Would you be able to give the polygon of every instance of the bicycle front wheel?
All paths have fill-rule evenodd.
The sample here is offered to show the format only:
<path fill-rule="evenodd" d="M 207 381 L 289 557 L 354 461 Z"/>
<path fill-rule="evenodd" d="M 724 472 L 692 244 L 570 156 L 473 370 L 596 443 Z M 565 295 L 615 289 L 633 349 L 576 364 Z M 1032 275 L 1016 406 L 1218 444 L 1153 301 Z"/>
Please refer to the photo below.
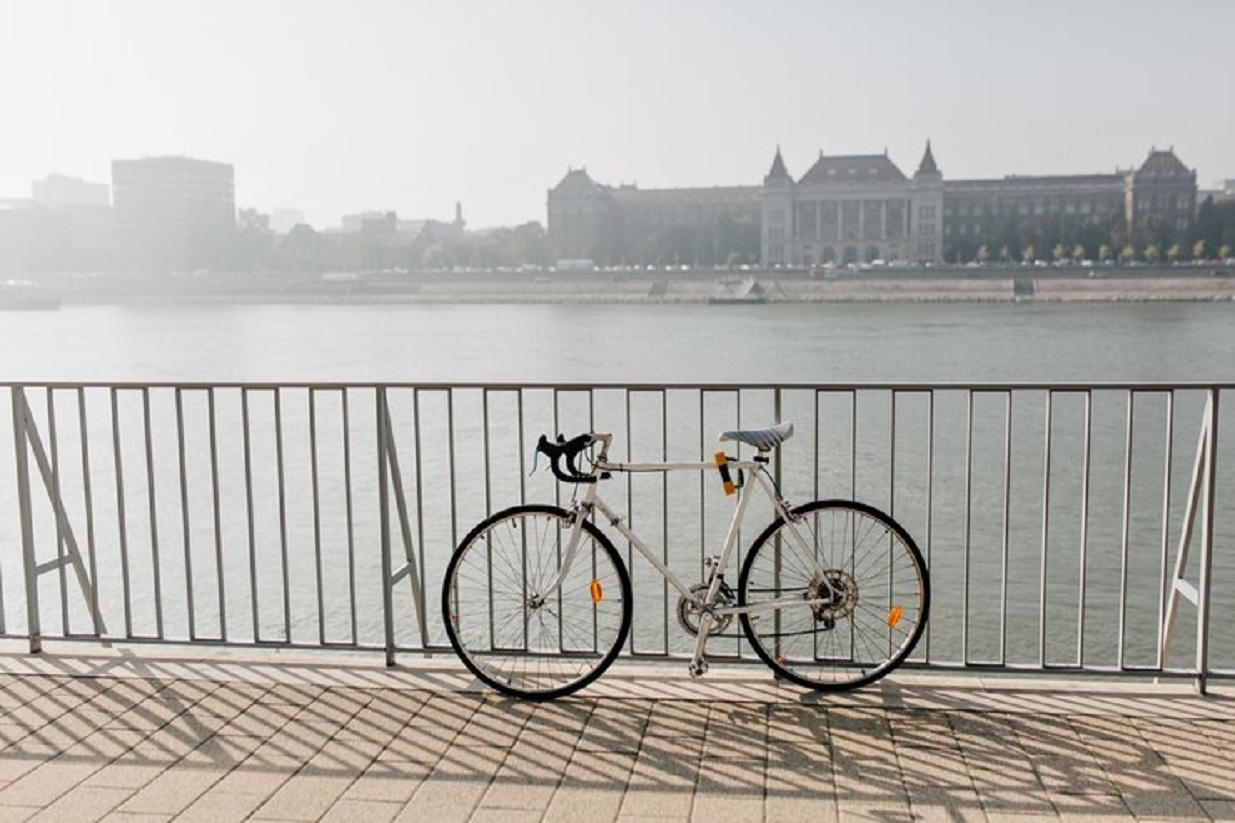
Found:
<path fill-rule="evenodd" d="M 484 520 L 466 536 L 448 564 L 443 590 L 443 618 L 451 645 L 470 671 L 491 687 L 509 695 L 534 700 L 552 699 L 577 691 L 596 679 L 617 657 L 630 629 L 631 589 L 627 571 L 611 542 L 590 522 L 584 521 L 578 552 L 556 591 L 548 591 L 562 566 L 572 530 L 569 512 L 556 506 L 528 505 L 509 508 Z"/>
<path fill-rule="evenodd" d="M 740 616 L 744 633 L 760 658 L 784 679 L 820 691 L 840 691 L 862 687 L 888 674 L 910 654 L 925 628 L 929 607 L 929 577 L 919 549 L 904 529 L 887 515 L 867 505 L 849 501 L 832 500 L 809 503 L 792 510 L 790 519 L 778 519 L 757 538 L 746 558 L 739 579 L 739 604 L 754 608 Z"/>

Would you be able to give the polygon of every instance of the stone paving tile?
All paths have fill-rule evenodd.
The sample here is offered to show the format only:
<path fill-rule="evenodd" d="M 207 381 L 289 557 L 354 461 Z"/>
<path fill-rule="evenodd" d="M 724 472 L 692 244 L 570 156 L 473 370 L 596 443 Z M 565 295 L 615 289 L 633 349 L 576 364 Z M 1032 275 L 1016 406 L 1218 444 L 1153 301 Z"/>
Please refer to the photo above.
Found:
<path fill-rule="evenodd" d="M 505 758 L 506 750 L 500 747 L 469 746 L 451 749 L 422 783 L 396 819 L 412 821 L 434 820 L 443 823 L 467 820 L 485 792 L 488 784 L 496 773 Z"/>
<path fill-rule="evenodd" d="M 94 787 L 80 786 L 69 791 L 32 818 L 33 821 L 95 821 L 101 819 L 122 802 L 131 794 L 131 790 L 111 787 Z"/>
<path fill-rule="evenodd" d="M 732 823 L 761 823 L 764 816 L 764 764 L 761 759 L 745 758 L 740 759 L 705 761 L 700 767 L 694 789 L 694 799 L 690 819 L 697 821 L 711 821 L 723 819 Z"/>
<path fill-rule="evenodd" d="M 394 819 L 401 809 L 402 803 L 376 800 L 341 799 L 333 805 L 330 809 L 321 819 L 327 823 L 353 823 L 353 821 L 365 821 L 365 823 L 385 823 Z"/>
<path fill-rule="evenodd" d="M 659 816 L 685 818 L 689 816 L 692 805 L 692 792 L 698 778 L 702 748 L 702 737 L 658 737 L 648 736 L 642 741 L 618 816 Z M 677 716 L 675 712 L 667 716 Z"/>
<path fill-rule="evenodd" d="M 1200 802 L 1203 808 L 1210 818 L 1216 821 L 1235 821 L 1235 801 L 1221 800 L 1201 800 Z"/>
<path fill-rule="evenodd" d="M 198 797 L 174 818 L 180 823 L 237 823 L 248 819 L 252 814 L 266 800 L 267 794 L 242 793 L 222 788 L 220 783 Z"/>
<path fill-rule="evenodd" d="M 961 787 L 918 786 L 909 788 L 909 803 L 915 820 L 928 821 L 986 821 L 987 817 L 977 793 L 973 790 Z"/>
<path fill-rule="evenodd" d="M 1119 821 L 1131 821 L 1136 819 L 1118 794 L 1060 794 L 1051 792 L 1049 798 L 1061 819 L 1073 821 L 1088 821 L 1117 823 Z"/>
<path fill-rule="evenodd" d="M 544 814 L 544 823 L 576 823 L 581 820 L 601 822 L 616 820 L 636 759 L 635 754 L 626 752 L 601 752 L 576 749 Z"/>

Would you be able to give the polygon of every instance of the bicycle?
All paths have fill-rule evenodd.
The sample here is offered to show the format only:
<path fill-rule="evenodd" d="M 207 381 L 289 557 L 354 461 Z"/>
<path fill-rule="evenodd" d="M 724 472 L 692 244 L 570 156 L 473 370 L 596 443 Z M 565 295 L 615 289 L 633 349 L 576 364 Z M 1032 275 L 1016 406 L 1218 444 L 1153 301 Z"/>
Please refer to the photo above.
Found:
<path fill-rule="evenodd" d="M 784 499 L 769 469 L 770 453 L 793 434 L 792 421 L 772 427 L 724 432 L 719 441 L 743 443 L 757 451 L 748 461 L 718 451 L 710 463 L 622 463 L 609 460 L 610 434 L 584 433 L 571 439 L 539 437 L 535 458 L 544 453 L 557 480 L 587 488 L 580 500 L 577 490 L 569 506 L 519 505 L 493 514 L 472 529 L 452 555 L 442 587 L 443 618 L 450 643 L 466 667 L 485 684 L 507 695 L 543 701 L 573 693 L 597 679 L 620 653 L 630 631 L 632 604 L 630 576 L 613 544 L 593 521 L 605 521 L 643 555 L 679 594 L 677 613 L 681 627 L 696 638 L 688 673 L 695 678 L 707 673 L 706 645 L 709 637 L 722 634 L 736 617 L 754 652 L 782 679 L 819 691 L 842 691 L 870 684 L 897 667 L 912 651 L 924 629 L 929 609 L 929 576 L 920 552 L 910 535 L 888 515 L 868 505 L 848 500 L 821 500 L 793 507 Z M 658 558 L 598 494 L 599 485 L 617 473 L 717 472 L 725 493 L 737 500 L 720 554 L 706 559 L 703 582 L 688 586 Z M 737 543 L 738 533 L 755 487 L 767 494 L 777 516 L 752 543 L 741 569 L 736 593 L 723 578 Z M 586 451 L 589 467 L 580 470 L 576 461 Z"/>

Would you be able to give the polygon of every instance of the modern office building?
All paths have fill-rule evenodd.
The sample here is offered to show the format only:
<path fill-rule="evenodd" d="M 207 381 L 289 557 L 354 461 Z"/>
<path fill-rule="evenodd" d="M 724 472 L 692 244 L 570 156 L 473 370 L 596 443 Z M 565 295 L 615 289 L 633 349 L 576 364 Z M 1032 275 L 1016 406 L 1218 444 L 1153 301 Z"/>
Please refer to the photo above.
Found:
<path fill-rule="evenodd" d="M 118 248 L 125 264 L 146 272 L 182 272 L 226 266 L 235 226 L 234 172 L 232 165 L 177 156 L 115 160 L 112 165 L 112 181 Z"/>

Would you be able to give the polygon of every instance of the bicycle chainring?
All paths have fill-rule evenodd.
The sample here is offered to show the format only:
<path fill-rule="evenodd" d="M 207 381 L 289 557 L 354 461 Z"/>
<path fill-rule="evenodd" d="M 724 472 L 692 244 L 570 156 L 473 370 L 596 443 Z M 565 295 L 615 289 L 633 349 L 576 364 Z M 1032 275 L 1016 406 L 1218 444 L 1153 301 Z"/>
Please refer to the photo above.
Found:
<path fill-rule="evenodd" d="M 679 624 L 690 635 L 697 636 L 699 629 L 699 611 L 692 602 L 684 596 L 679 596 L 677 606 L 677 616 Z M 714 606 L 726 607 L 733 605 L 736 601 L 734 593 L 722 580 Z M 714 616 L 713 623 L 709 631 L 709 636 L 721 633 L 729 627 L 733 618 L 732 613 L 721 616 Z M 709 586 L 705 583 L 700 583 L 691 587 L 691 592 L 701 599 L 706 596 Z"/>

